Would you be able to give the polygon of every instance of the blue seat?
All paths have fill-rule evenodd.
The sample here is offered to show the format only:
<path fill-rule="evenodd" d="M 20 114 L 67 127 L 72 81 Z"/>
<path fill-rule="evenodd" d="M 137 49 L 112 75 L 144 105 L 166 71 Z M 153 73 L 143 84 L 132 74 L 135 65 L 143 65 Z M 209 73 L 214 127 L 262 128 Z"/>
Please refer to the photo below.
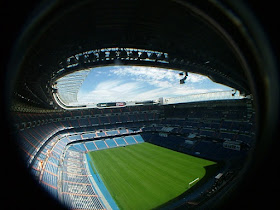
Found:
<path fill-rule="evenodd" d="M 141 135 L 137 134 L 139 135 L 135 135 L 133 136 L 138 143 L 140 143 L 144 142 L 143 137 L 142 139 Z"/>
<path fill-rule="evenodd" d="M 92 151 L 97 150 L 96 146 L 91 142 L 86 142 L 85 145 L 89 151 Z"/>
<path fill-rule="evenodd" d="M 123 146 L 127 145 L 123 139 L 122 137 L 116 137 L 118 138 L 114 138 L 117 143 L 119 146 Z"/>
<path fill-rule="evenodd" d="M 107 147 L 103 140 L 98 140 L 96 141 L 95 142 L 95 143 L 98 148 L 99 149 L 103 149 L 107 148 Z"/>
<path fill-rule="evenodd" d="M 128 136 L 124 137 L 124 138 L 128 144 L 136 144 L 136 142 L 132 136 Z"/>
<path fill-rule="evenodd" d="M 107 144 L 110 148 L 112 147 L 116 147 L 117 146 L 114 140 L 112 139 L 107 139 L 105 140 Z"/>

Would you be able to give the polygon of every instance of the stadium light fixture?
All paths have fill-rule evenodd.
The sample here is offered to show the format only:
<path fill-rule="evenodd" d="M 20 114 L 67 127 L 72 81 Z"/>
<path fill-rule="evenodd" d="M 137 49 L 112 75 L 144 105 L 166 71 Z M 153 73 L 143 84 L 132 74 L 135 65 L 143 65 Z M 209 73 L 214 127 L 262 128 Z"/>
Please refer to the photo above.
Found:
<path fill-rule="evenodd" d="M 181 79 L 180 80 L 180 84 L 185 84 L 185 80 L 187 79 L 188 74 L 189 73 L 185 72 L 185 76 Z M 183 73 L 180 73 L 180 75 L 183 75 Z"/>

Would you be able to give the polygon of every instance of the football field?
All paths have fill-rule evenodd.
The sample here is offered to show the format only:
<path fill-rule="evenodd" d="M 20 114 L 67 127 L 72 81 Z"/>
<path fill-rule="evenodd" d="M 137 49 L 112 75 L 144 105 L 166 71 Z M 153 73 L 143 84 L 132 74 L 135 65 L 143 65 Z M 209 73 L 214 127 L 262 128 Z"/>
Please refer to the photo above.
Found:
<path fill-rule="evenodd" d="M 139 144 L 96 151 L 89 153 L 91 160 L 109 192 L 121 210 L 122 209 L 150 209 L 155 208 L 180 195 L 189 189 L 189 183 L 198 178 L 201 180 L 204 176 L 206 172 L 205 167 L 216 164 L 215 162 L 191 156 L 148 143 Z"/>

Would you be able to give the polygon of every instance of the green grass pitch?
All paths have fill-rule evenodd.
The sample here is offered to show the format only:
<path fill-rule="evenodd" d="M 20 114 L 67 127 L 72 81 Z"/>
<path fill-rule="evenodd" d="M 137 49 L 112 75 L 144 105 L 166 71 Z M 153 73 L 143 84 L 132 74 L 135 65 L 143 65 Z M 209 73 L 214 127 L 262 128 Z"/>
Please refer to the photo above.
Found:
<path fill-rule="evenodd" d="M 200 179 L 205 175 L 206 171 L 204 167 L 216 164 L 215 162 L 195 157 L 174 151 L 148 143 L 139 144 L 91 152 L 90 153 L 90 157 L 103 181 L 105 185 L 120 209 L 150 209 L 155 208 L 180 195 L 189 189 L 189 182 L 190 182 L 199 177 Z"/>

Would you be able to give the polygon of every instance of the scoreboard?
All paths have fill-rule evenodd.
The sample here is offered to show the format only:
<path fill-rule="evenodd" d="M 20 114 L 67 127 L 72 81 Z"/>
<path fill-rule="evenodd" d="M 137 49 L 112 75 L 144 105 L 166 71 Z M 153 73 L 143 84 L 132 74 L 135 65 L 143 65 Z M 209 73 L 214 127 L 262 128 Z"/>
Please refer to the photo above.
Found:
<path fill-rule="evenodd" d="M 97 106 L 99 108 L 111 108 L 118 107 L 122 107 L 126 106 L 126 102 L 110 102 L 108 103 L 98 103 Z"/>

